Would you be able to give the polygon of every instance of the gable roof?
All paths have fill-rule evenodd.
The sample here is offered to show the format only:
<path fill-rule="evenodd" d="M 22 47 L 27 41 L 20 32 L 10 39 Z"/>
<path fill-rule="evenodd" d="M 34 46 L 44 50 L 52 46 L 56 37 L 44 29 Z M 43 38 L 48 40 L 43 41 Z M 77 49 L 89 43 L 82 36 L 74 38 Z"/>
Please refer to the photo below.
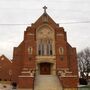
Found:
<path fill-rule="evenodd" d="M 2 60 L 3 61 L 4 60 L 11 63 L 11 62 L 5 55 L 1 55 L 0 58 L 0 62 Z"/>
<path fill-rule="evenodd" d="M 53 27 L 54 28 L 58 26 L 59 26 L 48 14 L 44 12 L 36 21 L 36 22 L 31 25 L 33 26 L 34 24 L 35 28 L 36 28 L 43 24 L 47 24 Z"/>

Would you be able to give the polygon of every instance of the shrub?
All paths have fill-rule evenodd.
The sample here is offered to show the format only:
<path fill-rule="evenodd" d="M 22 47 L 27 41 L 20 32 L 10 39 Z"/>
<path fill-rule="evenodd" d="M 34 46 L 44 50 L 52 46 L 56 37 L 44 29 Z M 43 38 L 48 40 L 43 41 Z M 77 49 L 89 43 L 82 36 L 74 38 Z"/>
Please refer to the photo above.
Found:
<path fill-rule="evenodd" d="M 86 79 L 82 78 L 79 78 L 79 84 L 82 85 L 87 85 L 88 84 Z"/>

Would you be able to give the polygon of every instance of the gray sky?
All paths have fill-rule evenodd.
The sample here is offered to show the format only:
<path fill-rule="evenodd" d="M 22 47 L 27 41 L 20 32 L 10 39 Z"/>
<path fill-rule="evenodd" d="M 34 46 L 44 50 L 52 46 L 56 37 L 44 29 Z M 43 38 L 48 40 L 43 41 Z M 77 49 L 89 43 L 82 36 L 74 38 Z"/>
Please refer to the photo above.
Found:
<path fill-rule="evenodd" d="M 77 48 L 77 52 L 78 52 L 86 47 L 90 47 L 90 40 L 89 42 L 90 36 L 90 0 L 0 0 L 0 55 L 4 54 L 9 58 L 11 59 L 13 56 L 13 47 L 17 47 L 23 39 L 23 35 L 25 30 L 26 30 L 26 27 L 30 25 L 30 24 L 35 22 L 43 13 L 43 11 L 42 7 L 45 5 L 48 7 L 47 12 L 53 19 L 56 23 L 59 23 L 59 25 L 64 27 L 66 32 L 67 32 L 67 37 L 68 41 L 72 46 Z"/>

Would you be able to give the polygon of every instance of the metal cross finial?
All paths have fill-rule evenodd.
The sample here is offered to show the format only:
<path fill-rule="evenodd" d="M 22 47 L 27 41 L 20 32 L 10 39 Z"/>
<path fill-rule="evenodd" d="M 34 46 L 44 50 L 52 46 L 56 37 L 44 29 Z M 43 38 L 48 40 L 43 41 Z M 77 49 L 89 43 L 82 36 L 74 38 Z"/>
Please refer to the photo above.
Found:
<path fill-rule="evenodd" d="M 46 13 L 46 11 L 47 7 L 45 6 L 42 8 L 44 9 L 44 13 Z"/>

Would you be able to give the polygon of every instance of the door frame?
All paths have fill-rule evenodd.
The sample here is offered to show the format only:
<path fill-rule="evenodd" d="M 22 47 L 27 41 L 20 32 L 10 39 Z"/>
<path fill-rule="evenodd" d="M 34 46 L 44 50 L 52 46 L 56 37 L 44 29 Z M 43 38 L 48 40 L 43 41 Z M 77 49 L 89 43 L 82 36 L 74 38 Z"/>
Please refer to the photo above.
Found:
<path fill-rule="evenodd" d="M 46 59 L 42 60 L 41 58 L 41 60 L 37 60 L 36 65 L 36 75 L 40 75 L 40 63 L 50 63 L 51 64 L 50 69 L 51 70 L 50 73 L 52 75 L 56 75 L 56 63 L 57 62 Z"/>
<path fill-rule="evenodd" d="M 51 63 L 43 62 L 45 63 L 41 63 L 39 64 L 40 66 L 39 70 L 40 68 L 40 75 L 50 75 L 51 73 Z M 44 65 L 45 65 L 45 66 L 44 67 Z M 45 73 L 45 71 L 46 71 L 46 72 Z"/>

